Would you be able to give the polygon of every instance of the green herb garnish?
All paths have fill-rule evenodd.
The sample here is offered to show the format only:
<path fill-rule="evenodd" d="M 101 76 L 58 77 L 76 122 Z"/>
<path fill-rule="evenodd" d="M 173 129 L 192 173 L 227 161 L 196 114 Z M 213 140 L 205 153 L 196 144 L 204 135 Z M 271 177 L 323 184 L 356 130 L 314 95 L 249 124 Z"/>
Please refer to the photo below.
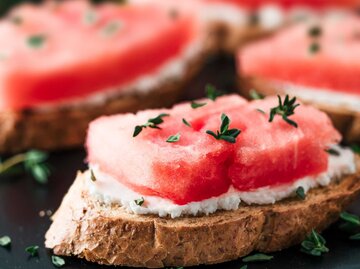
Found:
<path fill-rule="evenodd" d="M 157 129 L 161 129 L 158 125 L 164 122 L 163 118 L 171 115 L 163 113 L 161 115 L 160 113 L 157 117 L 149 119 L 146 124 L 135 126 L 133 137 L 135 137 L 140 134 L 140 133 L 143 129 L 148 127 L 150 128 Z"/>
<path fill-rule="evenodd" d="M 309 52 L 312 54 L 313 54 L 317 53 L 320 49 L 320 44 L 316 42 L 314 42 L 310 44 L 309 48 Z"/>
<path fill-rule="evenodd" d="M 268 255 L 260 253 L 252 255 L 246 257 L 241 260 L 244 262 L 253 262 L 268 261 L 273 259 L 273 256 Z"/>
<path fill-rule="evenodd" d="M 360 233 L 356 233 L 358 234 L 355 234 L 349 237 L 349 239 L 354 240 L 360 240 Z"/>
<path fill-rule="evenodd" d="M 205 92 L 207 97 L 208 98 L 213 101 L 214 101 L 218 98 L 217 97 L 224 95 L 224 92 L 218 90 L 211 84 L 207 84 L 205 88 Z"/>
<path fill-rule="evenodd" d="M 264 99 L 264 95 L 261 94 L 254 89 L 251 89 L 249 93 L 249 94 L 251 98 L 251 99 L 256 100 Z"/>
<path fill-rule="evenodd" d="M 30 246 L 26 248 L 25 247 L 25 251 L 31 255 L 33 257 L 38 255 L 38 252 L 39 246 L 35 245 L 34 246 Z"/>
<path fill-rule="evenodd" d="M 0 237 L 0 246 L 5 247 L 6 247 L 10 246 L 11 242 L 11 238 L 8 236 L 2 236 L 4 237 Z"/>
<path fill-rule="evenodd" d="M 97 180 L 92 169 L 90 169 L 90 179 L 94 182 Z"/>
<path fill-rule="evenodd" d="M 294 114 L 294 112 L 295 108 L 299 106 L 301 104 L 296 104 L 296 97 L 293 97 L 291 100 L 287 94 L 285 98 L 283 103 L 282 100 L 280 96 L 278 94 L 278 101 L 279 103 L 277 107 L 271 108 L 269 122 L 272 122 L 275 116 L 276 115 L 280 115 L 284 121 L 293 126 L 296 128 L 298 127 L 297 123 L 289 119 L 288 117 Z"/>
<path fill-rule="evenodd" d="M 145 201 L 143 197 L 140 198 L 135 200 L 134 199 L 135 204 L 139 206 L 142 206 L 144 202 Z"/>
<path fill-rule="evenodd" d="M 22 164 L 26 171 L 30 173 L 38 183 L 44 184 L 48 182 L 48 177 L 50 174 L 49 168 L 45 162 L 49 156 L 41 151 L 33 150 L 26 153 L 16 155 L 8 159 L 3 162 L 0 162 L 0 174 L 13 173 L 17 172 L 18 165 Z"/>
<path fill-rule="evenodd" d="M 330 252 L 329 251 L 329 250 L 326 246 L 326 240 L 318 233 L 313 229 L 311 233 L 301 244 L 301 251 L 307 254 L 314 256 L 320 256 L 324 253 Z"/>
<path fill-rule="evenodd" d="M 30 36 L 27 40 L 27 43 L 29 47 L 36 49 L 43 47 L 44 44 L 46 40 L 46 37 L 43 35 L 32 35 L 34 36 Z"/>
<path fill-rule="evenodd" d="M 310 28 L 309 27 L 308 34 L 309 36 L 314 38 L 318 37 L 322 35 L 322 29 L 318 26 L 314 26 Z"/>
<path fill-rule="evenodd" d="M 182 122 L 189 127 L 192 127 L 190 123 L 184 118 L 183 117 Z"/>
<path fill-rule="evenodd" d="M 65 260 L 62 258 L 58 256 L 52 255 L 51 259 L 54 266 L 55 265 L 57 267 L 61 267 L 65 265 Z"/>
<path fill-rule="evenodd" d="M 350 223 L 356 226 L 360 226 L 360 218 L 356 215 L 354 215 L 344 211 L 344 212 L 341 213 L 340 216 L 341 219 L 348 223 Z"/>
<path fill-rule="evenodd" d="M 208 103 L 197 103 L 193 101 L 191 103 L 191 107 L 194 109 L 196 109 L 200 107 L 204 106 Z"/>
<path fill-rule="evenodd" d="M 169 137 L 166 141 L 166 142 L 171 143 L 178 142 L 180 139 L 180 135 L 181 137 L 180 133 L 175 134 L 177 135 L 173 135 Z"/>
<path fill-rule="evenodd" d="M 212 136 L 216 139 L 218 140 L 222 140 L 226 141 L 230 143 L 235 143 L 237 136 L 242 132 L 238 129 L 229 129 L 230 121 L 229 117 L 227 115 L 223 114 L 221 116 L 221 122 L 220 131 L 218 130 L 216 131 L 216 135 L 213 131 L 207 130 L 206 133 Z"/>
<path fill-rule="evenodd" d="M 302 200 L 305 200 L 306 196 L 303 186 L 302 188 L 301 186 L 296 189 L 296 193 L 297 197 L 298 197 Z"/>
<path fill-rule="evenodd" d="M 109 22 L 102 30 L 102 33 L 106 36 L 112 36 L 116 34 L 123 25 L 124 24 L 120 21 L 111 21 L 113 22 Z"/>
<path fill-rule="evenodd" d="M 93 25 L 98 20 L 98 16 L 96 12 L 93 10 L 87 10 L 84 15 L 84 16 L 83 20 L 86 25 Z"/>
<path fill-rule="evenodd" d="M 360 155 L 360 146 L 355 144 L 351 145 L 351 148 L 353 152 L 359 155 Z"/>
<path fill-rule="evenodd" d="M 249 267 L 246 265 L 244 265 L 239 268 L 241 269 L 247 269 Z"/>
<path fill-rule="evenodd" d="M 328 154 L 336 156 L 340 156 L 340 152 L 332 148 L 327 149 L 325 150 Z"/>
<path fill-rule="evenodd" d="M 354 233 L 358 232 L 360 225 L 360 219 L 358 216 L 351 214 L 347 212 L 342 212 L 340 215 L 340 219 L 344 221 L 344 223 L 341 223 L 339 227 L 342 230 L 348 233 Z"/>

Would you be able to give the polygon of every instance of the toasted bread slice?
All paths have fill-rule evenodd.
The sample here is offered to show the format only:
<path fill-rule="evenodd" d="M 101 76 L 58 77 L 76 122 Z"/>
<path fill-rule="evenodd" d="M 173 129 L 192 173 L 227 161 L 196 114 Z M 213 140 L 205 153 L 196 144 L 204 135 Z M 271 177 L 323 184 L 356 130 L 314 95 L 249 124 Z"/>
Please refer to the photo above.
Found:
<path fill-rule="evenodd" d="M 126 212 L 123 208 L 116 205 L 109 205 L 101 204 L 88 194 L 84 186 L 86 178 L 83 174 L 79 173 L 74 183 L 65 197 L 60 207 L 53 217 L 53 223 L 47 233 L 45 245 L 50 248 L 58 255 L 72 255 L 101 264 L 156 268 L 168 266 L 189 266 L 203 264 L 214 264 L 236 259 L 246 255 L 253 251 L 269 252 L 278 251 L 301 242 L 312 229 L 321 231 L 337 219 L 340 213 L 360 192 L 360 173 L 348 176 L 325 187 L 310 190 L 304 201 L 294 198 L 290 198 L 272 205 L 245 205 L 234 211 L 220 211 L 208 216 L 169 218 L 162 218 L 152 215 L 137 215 Z"/>
<path fill-rule="evenodd" d="M 32 148 L 47 150 L 53 150 L 79 147 L 83 145 L 88 125 L 92 120 L 102 115 L 107 115 L 128 112 L 134 112 L 148 108 L 165 107 L 174 104 L 179 98 L 183 90 L 189 82 L 198 72 L 201 68 L 203 64 L 207 54 L 204 49 L 198 56 L 193 58 L 186 64 L 185 73 L 182 77 L 176 77 L 167 80 L 147 92 L 142 92 L 135 88 L 116 91 L 110 94 L 104 92 L 100 102 L 89 99 L 78 100 L 76 103 L 63 104 L 43 109 L 30 109 L 19 111 L 12 111 L 0 112 L 0 153 L 13 153 L 23 151 Z"/>
<path fill-rule="evenodd" d="M 332 120 L 335 127 L 342 133 L 344 141 L 351 143 L 360 143 L 360 113 L 352 110 L 342 105 L 337 106 L 326 103 L 313 102 L 309 102 L 309 100 L 301 100 L 305 103 L 310 104 L 327 113 Z M 256 91 L 264 95 L 285 94 L 287 93 L 286 90 L 276 87 L 273 83 L 262 78 L 252 77 L 241 78 L 239 85 L 240 93 L 248 98 L 251 89 L 256 89 Z"/>

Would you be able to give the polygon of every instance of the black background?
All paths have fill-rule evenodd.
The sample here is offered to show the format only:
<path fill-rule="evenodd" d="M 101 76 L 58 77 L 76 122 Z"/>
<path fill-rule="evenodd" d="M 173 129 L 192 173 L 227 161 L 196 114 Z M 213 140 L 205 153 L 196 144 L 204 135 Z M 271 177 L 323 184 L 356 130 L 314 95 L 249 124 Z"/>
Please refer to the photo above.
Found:
<path fill-rule="evenodd" d="M 13 178 L 0 178 L 0 236 L 9 235 L 12 239 L 11 249 L 0 248 L 0 269 L 40 269 L 55 268 L 51 263 L 51 252 L 44 249 L 44 235 L 50 224 L 49 216 L 40 217 L 39 212 L 43 210 L 55 211 L 59 205 L 63 196 L 73 181 L 77 170 L 86 170 L 85 152 L 80 149 L 71 151 L 52 153 L 49 160 L 52 167 L 52 174 L 47 185 L 43 186 L 38 184 L 29 176 Z M 299 252 L 299 246 L 273 254 L 275 258 L 269 262 L 249 264 L 249 269 L 265 268 L 274 269 L 282 268 L 303 269 L 335 269 L 346 268 L 351 269 L 360 268 L 360 242 L 353 242 L 348 240 L 346 235 L 337 228 L 338 224 L 334 224 L 328 229 L 323 234 L 327 241 L 330 252 L 321 257 L 312 257 Z M 235 80 L 234 62 L 230 59 L 223 57 L 215 59 L 211 59 L 198 78 L 192 81 L 182 99 L 196 98 L 202 96 L 205 84 L 211 82 L 220 88 L 232 91 L 236 89 Z M 88 268 L 92 269 L 99 268 L 113 268 L 89 263 L 79 259 L 65 257 L 66 263 L 65 268 L 77 269 Z M 204 266 L 200 268 L 218 268 L 239 269 L 243 263 L 239 260 L 233 262 L 211 266 Z M 30 258 L 24 250 L 28 245 L 40 245 L 39 257 Z M 351 212 L 360 214 L 360 198 L 350 208 Z"/>

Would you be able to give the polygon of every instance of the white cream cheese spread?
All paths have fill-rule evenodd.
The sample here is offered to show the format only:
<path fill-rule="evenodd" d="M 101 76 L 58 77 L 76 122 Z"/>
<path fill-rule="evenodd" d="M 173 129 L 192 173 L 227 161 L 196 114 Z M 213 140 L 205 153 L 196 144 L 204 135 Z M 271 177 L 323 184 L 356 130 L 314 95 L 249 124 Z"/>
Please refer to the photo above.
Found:
<path fill-rule="evenodd" d="M 122 184 L 114 178 L 104 173 L 94 163 L 90 166 L 97 180 L 92 182 L 90 170 L 86 172 L 86 187 L 89 193 L 96 199 L 107 204 L 116 203 L 121 205 L 128 211 L 137 214 L 155 214 L 161 217 L 169 216 L 174 218 L 186 215 L 211 214 L 218 210 L 236 210 L 242 203 L 249 204 L 271 204 L 288 197 L 294 196 L 298 187 L 303 187 L 305 193 L 312 188 L 328 185 L 331 182 L 340 178 L 345 175 L 354 173 L 356 169 L 354 153 L 349 149 L 340 148 L 339 146 L 332 147 L 337 150 L 340 154 L 339 156 L 329 155 L 329 163 L 327 171 L 319 175 L 302 178 L 290 184 L 283 185 L 272 187 L 263 187 L 253 191 L 241 192 L 232 187 L 225 193 L 220 196 L 197 202 L 192 202 L 185 205 L 178 205 L 167 199 L 153 196 L 145 196 L 135 192 Z M 135 200 L 143 198 L 145 202 L 141 205 L 137 205 Z"/>
<path fill-rule="evenodd" d="M 297 97 L 305 102 L 308 102 L 327 105 L 327 106 L 342 107 L 347 110 L 355 111 L 356 112 L 360 112 L 360 95 L 353 94 L 333 91 L 333 90 L 322 88 L 317 88 L 305 86 L 301 86 L 285 82 L 273 82 L 272 85 L 277 88 L 292 96 L 296 96 Z"/>

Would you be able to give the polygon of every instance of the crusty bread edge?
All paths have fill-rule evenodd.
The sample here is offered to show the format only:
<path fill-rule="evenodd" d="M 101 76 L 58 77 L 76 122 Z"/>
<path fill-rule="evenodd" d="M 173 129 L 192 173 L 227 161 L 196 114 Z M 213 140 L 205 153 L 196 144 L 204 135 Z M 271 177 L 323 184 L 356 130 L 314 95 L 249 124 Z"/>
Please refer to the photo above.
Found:
<path fill-rule="evenodd" d="M 259 206 L 253 205 L 245 205 L 234 211 L 221 211 L 208 216 L 184 217 L 175 219 L 165 218 L 149 215 L 136 215 L 128 213 L 122 208 L 115 205 L 110 207 L 100 204 L 89 196 L 84 185 L 85 176 L 80 173 L 64 199 L 59 209 L 53 217 L 53 222 L 46 235 L 45 247 L 53 249 L 54 253 L 58 255 L 72 255 L 101 264 L 156 268 L 171 266 L 190 266 L 202 264 L 214 264 L 236 259 L 246 255 L 253 251 L 268 252 L 278 251 L 301 242 L 312 229 L 321 231 L 337 219 L 341 211 L 345 209 L 355 198 L 360 192 L 360 173 L 348 176 L 325 187 L 310 190 L 304 201 L 293 198 L 287 199 L 272 205 Z"/>
<path fill-rule="evenodd" d="M 355 111 L 350 110 L 343 106 L 335 106 L 324 103 L 311 102 L 307 102 L 308 103 L 327 113 L 332 120 L 335 127 L 342 133 L 344 140 L 349 143 L 360 143 L 360 113 Z M 239 92 L 244 96 L 249 98 L 249 93 L 251 89 L 254 89 L 260 93 L 266 95 L 283 94 L 285 93 L 283 89 L 276 88 L 271 82 L 265 79 L 256 77 L 245 77 L 240 79 L 239 80 Z M 305 102 L 306 103 L 306 100 L 302 100 Z"/>

